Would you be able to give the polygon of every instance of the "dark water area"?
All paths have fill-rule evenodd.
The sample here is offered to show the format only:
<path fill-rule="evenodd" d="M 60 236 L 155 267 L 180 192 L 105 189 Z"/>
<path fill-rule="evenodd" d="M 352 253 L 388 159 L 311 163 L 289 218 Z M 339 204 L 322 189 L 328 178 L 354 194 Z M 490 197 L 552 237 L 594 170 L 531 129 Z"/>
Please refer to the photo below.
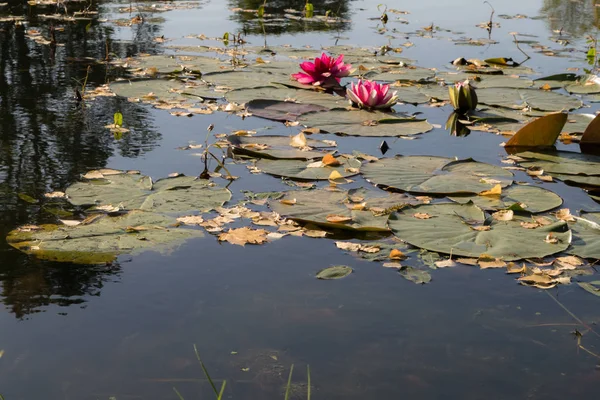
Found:
<path fill-rule="evenodd" d="M 294 381 L 300 390 L 306 381 L 305 365 L 309 365 L 315 399 L 413 398 L 418 399 L 558 399 L 596 396 L 600 382 L 599 300 L 572 283 L 546 291 L 522 286 L 502 270 L 483 270 L 466 266 L 435 270 L 433 282 L 420 286 L 403 279 L 394 270 L 342 253 L 331 240 L 289 237 L 261 246 L 236 246 L 220 243 L 211 235 L 189 241 L 167 255 L 151 252 L 122 257 L 105 267 L 41 261 L 11 248 L 4 240 L 8 232 L 23 224 L 56 223 L 56 210 L 44 193 L 64 189 L 89 170 L 98 168 L 133 169 L 157 178 L 176 172 L 197 176 L 202 170 L 200 156 L 176 148 L 205 140 L 207 125 L 214 124 L 216 134 L 245 129 L 267 134 L 294 135 L 301 129 L 253 117 L 244 119 L 224 113 L 181 117 L 118 97 L 99 97 L 83 103 L 76 98 L 87 76 L 87 91 L 123 76 L 124 71 L 105 60 L 139 55 L 176 52 L 176 46 L 223 45 L 214 39 L 201 40 L 190 36 L 222 37 L 224 32 L 241 33 L 249 45 L 325 46 L 339 44 L 377 47 L 412 42 L 401 54 L 423 66 L 446 70 L 454 58 L 525 57 L 514 44 L 511 32 L 520 32 L 554 50 L 558 56 L 549 57 L 521 44 L 531 58 L 527 63 L 540 76 L 566 72 L 567 68 L 590 68 L 585 58 L 586 35 L 597 35 L 599 6 L 595 0 L 504 1 L 495 5 L 494 21 L 501 24 L 490 33 L 475 26 L 490 19 L 490 7 L 478 1 L 425 1 L 387 5 L 411 14 L 389 13 L 388 32 L 380 31 L 378 1 L 314 1 L 316 15 L 331 10 L 347 22 L 336 25 L 285 20 L 264 25 L 248 13 L 234 12 L 232 8 L 257 9 L 263 1 L 251 0 L 168 2 L 72 2 L 35 5 L 9 0 L 0 7 L 0 303 L 0 394 L 7 400 L 50 399 L 177 399 L 173 386 L 187 399 L 208 399 L 213 395 L 191 347 L 195 343 L 214 380 L 227 379 L 226 399 L 282 399 L 290 365 L 295 365 Z M 453 137 L 443 128 L 449 109 L 406 105 L 402 111 L 419 112 L 437 127 L 413 140 L 387 139 L 390 149 L 386 156 L 423 154 L 475 159 L 501 166 L 504 137 L 474 130 L 468 137 Z M 290 190 L 278 177 L 248 174 L 245 165 L 227 164 L 233 174 L 242 177 L 231 184 L 232 205 L 243 198 L 241 190 L 263 191 Z M 570 210 L 600 211 L 600 205 L 579 189 L 559 182 L 543 185 L 561 196 Z M 341 153 L 357 150 L 378 156 L 381 138 L 336 138 Z M 333 264 L 349 265 L 356 272 L 340 281 L 319 281 L 314 272 Z M 106 128 L 117 111 L 123 113 L 129 132 L 118 139 Z M 268 2 L 267 13 L 284 14 L 287 8 L 302 9 L 304 0 Z M 482 46 L 459 46 L 451 41 L 456 38 L 492 38 L 499 43 Z M 413 33 L 432 23 L 440 27 L 432 39 Z M 37 30 L 49 40 L 54 33 L 57 45 L 36 43 L 30 30 Z M 590 353 L 578 349 L 574 331 L 583 332 L 582 343 Z M 578 113 L 596 113 L 598 103 L 588 103 Z M 515 180 L 532 181 L 524 172 L 515 172 Z M 578 152 L 577 143 L 558 147 Z M 569 40 L 556 43 L 557 31 Z M 143 23 L 127 24 L 139 15 Z M 43 17 L 58 13 L 62 19 Z M 370 185 L 360 178 L 356 185 Z"/>

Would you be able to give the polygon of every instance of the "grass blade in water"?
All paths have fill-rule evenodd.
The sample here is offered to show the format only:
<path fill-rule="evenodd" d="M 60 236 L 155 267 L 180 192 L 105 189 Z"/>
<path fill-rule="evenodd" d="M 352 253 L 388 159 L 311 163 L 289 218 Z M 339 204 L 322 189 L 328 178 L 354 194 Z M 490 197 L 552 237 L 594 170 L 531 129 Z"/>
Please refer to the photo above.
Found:
<path fill-rule="evenodd" d="M 202 368 L 204 373 L 213 389 L 214 392 L 217 397 L 217 399 L 220 399 L 220 395 L 219 392 L 213 382 L 205 366 L 201 360 L 196 346 L 194 343 L 194 350 L 197 358 Z"/>
<path fill-rule="evenodd" d="M 183 396 L 181 395 L 175 387 L 173 387 L 174 392 L 175 392 L 180 400 L 184 400 Z M 1 398 L 1 397 L 0 395 L 0 399 L 3 400 L 5 399 Z"/>
<path fill-rule="evenodd" d="M 290 371 L 287 384 L 285 395 L 285 400 L 289 400 L 289 398 L 291 387 L 291 382 L 293 371 L 294 365 L 292 364 L 290 368 Z"/>
<path fill-rule="evenodd" d="M 217 400 L 221 400 L 223 396 L 226 385 L 226 380 L 224 380 L 222 384 L 220 392 L 218 396 Z"/>

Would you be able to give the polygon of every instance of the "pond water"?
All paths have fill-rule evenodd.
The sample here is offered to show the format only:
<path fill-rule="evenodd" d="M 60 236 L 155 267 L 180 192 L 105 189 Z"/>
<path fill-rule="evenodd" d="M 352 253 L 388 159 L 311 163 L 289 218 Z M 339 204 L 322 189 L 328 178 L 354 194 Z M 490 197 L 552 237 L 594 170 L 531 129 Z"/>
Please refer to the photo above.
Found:
<path fill-rule="evenodd" d="M 282 399 L 290 365 L 295 365 L 296 398 L 305 398 L 306 366 L 310 365 L 314 399 L 414 398 L 419 399 L 559 399 L 596 394 L 600 380 L 599 299 L 574 284 L 544 290 L 520 285 L 503 268 L 483 270 L 472 266 L 435 269 L 432 282 L 421 286 L 404 279 L 393 269 L 346 254 L 329 239 L 289 237 L 258 246 L 234 246 L 206 233 L 204 238 L 190 240 L 166 254 L 152 252 L 122 256 L 109 265 L 81 265 L 44 261 L 28 256 L 0 240 L 0 390 L 5 399 L 177 399 L 173 386 L 186 399 L 207 399 L 214 395 L 193 353 L 194 343 L 214 380 L 228 380 L 224 399 Z M 88 171 L 96 168 L 132 169 L 157 178 L 176 172 L 196 176 L 204 169 L 197 151 L 176 149 L 191 143 L 203 143 L 210 123 L 214 133 L 229 133 L 241 129 L 290 136 L 302 129 L 255 117 L 244 118 L 223 112 L 187 118 L 118 97 L 99 97 L 82 105 L 75 99 L 89 68 L 88 90 L 127 74 L 122 69 L 93 61 L 105 59 L 107 44 L 114 59 L 143 54 L 173 54 L 183 46 L 222 46 L 222 34 L 242 32 L 248 45 L 314 47 L 341 45 L 403 48 L 402 55 L 420 66 L 449 71 L 455 58 L 513 57 L 533 69 L 537 77 L 592 68 L 586 58 L 587 34 L 596 38 L 599 8 L 594 0 L 495 1 L 492 32 L 476 26 L 490 19 L 491 6 L 473 0 L 401 2 L 387 5 L 410 13 L 387 12 L 389 19 L 384 32 L 377 1 L 313 1 L 316 15 L 331 10 L 347 22 L 330 24 L 274 18 L 264 25 L 252 14 L 232 9 L 257 9 L 263 1 L 251 0 L 159 2 L 71 2 L 34 5 L 8 0 L 0 8 L 0 237 L 21 225 L 57 222 L 43 194 L 64 189 Z M 451 108 L 401 105 L 400 110 L 419 114 L 436 127 L 412 140 L 385 138 L 390 148 L 386 155 L 429 155 L 466 158 L 502 166 L 504 136 L 478 130 L 465 137 L 452 136 L 443 128 Z M 244 199 L 242 191 L 283 191 L 291 189 L 282 180 L 266 174 L 250 175 L 245 165 L 228 161 L 227 168 L 240 179 L 231 182 L 232 205 Z M 582 190 L 557 181 L 541 185 L 561 196 L 570 210 L 600 211 L 600 206 Z M 340 154 L 358 150 L 378 157 L 381 138 L 341 137 L 319 133 L 312 138 L 337 140 Z M 316 271 L 337 264 L 352 266 L 354 273 L 340 281 L 315 280 Z M 303 0 L 280 0 L 267 3 L 266 13 L 283 16 L 286 8 L 303 9 Z M 123 114 L 129 132 L 117 139 L 106 127 L 117 110 Z M 71 13 L 79 10 L 98 11 L 92 19 L 53 20 L 42 14 Z M 33 29 L 48 38 L 54 26 L 58 47 L 37 43 Z M 479 46 L 455 44 L 456 39 L 492 40 Z M 598 104 L 588 101 L 576 113 L 596 113 Z M 579 152 L 579 145 L 558 143 L 557 148 Z M 524 172 L 515 171 L 515 180 L 533 182 Z M 357 176 L 354 187 L 372 185 Z M 512 32 L 519 32 L 520 50 L 514 43 Z M 407 264 L 423 264 L 413 255 Z M 130 24 L 140 14 L 142 23 Z"/>

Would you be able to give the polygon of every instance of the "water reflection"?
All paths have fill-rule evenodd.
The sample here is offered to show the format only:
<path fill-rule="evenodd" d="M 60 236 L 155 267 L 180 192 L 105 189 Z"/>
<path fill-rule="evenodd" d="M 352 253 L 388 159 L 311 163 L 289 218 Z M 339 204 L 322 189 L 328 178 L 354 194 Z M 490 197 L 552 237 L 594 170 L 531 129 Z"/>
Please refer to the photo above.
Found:
<path fill-rule="evenodd" d="M 566 33 L 579 36 L 592 32 L 594 28 L 598 28 L 600 21 L 600 11 L 598 7 L 600 0 L 584 0 L 580 1 L 562 0 L 545 0 L 543 6 L 540 11 L 543 15 L 547 16 L 550 26 L 553 31 L 558 31 L 562 30 Z"/>
<path fill-rule="evenodd" d="M 239 22 L 242 26 L 245 33 L 252 34 L 275 34 L 275 35 L 301 32 L 318 31 L 343 31 L 350 28 L 350 23 L 346 22 L 330 23 L 301 21 L 287 18 L 283 18 L 285 14 L 290 14 L 287 10 L 295 10 L 300 11 L 304 10 L 306 0 L 276 0 L 272 1 L 268 1 L 264 13 L 273 15 L 263 20 L 257 18 L 256 13 L 250 12 L 239 12 L 233 13 L 231 18 Z M 331 0 L 327 1 L 313 1 L 315 16 L 331 15 L 346 20 L 349 16 L 349 9 L 348 0 Z M 229 8 L 240 8 L 244 10 L 257 10 L 265 2 L 262 0 L 229 0 Z"/>
<path fill-rule="evenodd" d="M 122 57 L 143 52 L 155 52 L 153 39 L 161 28 L 145 23 L 133 26 L 136 42 L 113 42 L 114 29 L 85 20 L 63 24 L 37 18 L 25 3 L 13 0 L 2 10 L 4 14 L 25 17 L 24 23 L 0 22 L 0 234 L 2 238 L 0 246 L 0 294 L 8 309 L 20 319 L 48 304 L 67 305 L 84 301 L 84 296 L 98 295 L 104 282 L 120 270 L 118 266 L 77 268 L 69 265 L 59 265 L 32 260 L 7 246 L 4 239 L 8 231 L 22 224 L 56 222 L 56 216 L 48 212 L 43 194 L 53 190 L 62 190 L 83 172 L 93 168 L 103 167 L 110 156 L 117 152 L 126 157 L 136 157 L 154 148 L 161 136 L 153 127 L 153 122 L 144 108 L 115 97 L 98 98 L 83 105 L 77 101 L 74 92 L 86 75 L 89 64 L 88 89 L 103 84 L 119 71 L 95 60 L 104 60 L 107 41 L 114 56 Z M 130 131 L 118 142 L 104 126 L 111 121 L 113 113 L 119 109 Z M 51 38 L 53 30 L 57 45 L 36 43 L 30 36 L 32 29 L 39 30 L 44 37 Z M 84 7 L 91 11 L 99 11 L 97 3 L 69 3 L 69 14 Z M 18 194 L 24 194 L 38 200 L 37 205 L 24 200 Z M 39 12 L 55 13 L 55 6 L 38 8 Z"/>

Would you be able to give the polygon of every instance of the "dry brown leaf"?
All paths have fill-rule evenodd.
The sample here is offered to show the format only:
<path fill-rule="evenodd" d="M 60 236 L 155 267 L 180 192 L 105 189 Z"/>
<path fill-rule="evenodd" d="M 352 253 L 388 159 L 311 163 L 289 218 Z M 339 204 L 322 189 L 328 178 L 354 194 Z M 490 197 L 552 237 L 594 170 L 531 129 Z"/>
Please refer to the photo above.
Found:
<path fill-rule="evenodd" d="M 559 241 L 560 240 L 551 233 L 549 233 L 544 240 L 547 243 L 553 244 L 557 244 Z"/>
<path fill-rule="evenodd" d="M 290 145 L 293 147 L 299 148 L 303 148 L 307 146 L 307 140 L 305 136 L 301 131 L 299 134 L 292 137 L 290 141 Z"/>
<path fill-rule="evenodd" d="M 553 182 L 553 177 L 548 175 L 541 175 L 536 178 L 540 179 L 541 181 L 548 182 Z"/>
<path fill-rule="evenodd" d="M 76 226 L 81 224 L 83 222 L 76 220 L 62 220 L 61 218 L 60 222 L 67 226 Z"/>
<path fill-rule="evenodd" d="M 521 222 L 520 224 L 523 228 L 528 229 L 535 229 L 541 226 L 539 223 L 535 222 Z"/>
<path fill-rule="evenodd" d="M 326 154 L 321 161 L 325 166 L 339 166 L 342 164 L 331 154 Z"/>
<path fill-rule="evenodd" d="M 569 222 L 573 222 L 576 220 L 575 219 L 572 215 L 569 209 L 565 208 L 559 210 L 555 213 L 554 214 L 557 218 L 563 221 Z"/>
<path fill-rule="evenodd" d="M 523 264 L 520 268 L 517 263 L 511 262 L 506 265 L 507 274 L 517 274 L 525 273 L 527 272 L 527 268 L 525 264 Z"/>
<path fill-rule="evenodd" d="M 471 229 L 477 231 L 487 231 L 491 230 L 491 227 L 486 225 L 482 225 L 478 226 L 470 226 Z"/>
<path fill-rule="evenodd" d="M 203 224 L 204 220 L 202 216 L 196 215 L 198 216 L 188 216 L 178 217 L 177 220 L 178 221 L 186 225 L 198 225 Z"/>
<path fill-rule="evenodd" d="M 314 238 L 323 238 L 327 236 L 328 232 L 320 230 L 308 229 L 304 229 L 300 231 L 293 231 L 289 234 L 293 235 L 297 232 L 299 232 L 301 237 L 302 233 L 306 236 Z"/>
<path fill-rule="evenodd" d="M 415 200 L 416 199 L 421 202 L 425 204 L 430 204 L 433 199 L 431 197 L 427 196 L 415 196 Z"/>
<path fill-rule="evenodd" d="M 221 241 L 226 241 L 232 244 L 243 246 L 247 244 L 261 244 L 267 241 L 266 235 L 270 233 L 263 229 L 253 229 L 246 227 L 231 229 L 228 231 L 219 235 L 218 240 Z"/>
<path fill-rule="evenodd" d="M 400 263 L 394 262 L 385 262 L 387 263 L 383 263 L 382 266 L 388 268 L 402 269 L 402 265 Z"/>
<path fill-rule="evenodd" d="M 395 260 L 403 260 L 407 258 L 407 256 L 401 251 L 397 249 L 392 249 L 390 252 L 389 257 L 390 259 Z"/>
<path fill-rule="evenodd" d="M 492 189 L 480 192 L 479 195 L 482 196 L 500 196 L 502 193 L 502 188 L 501 184 L 496 184 Z"/>
<path fill-rule="evenodd" d="M 554 222 L 549 218 L 541 216 L 534 216 L 533 218 L 535 222 L 536 222 L 541 226 L 546 226 L 551 224 Z"/>
<path fill-rule="evenodd" d="M 337 214 L 329 214 L 331 215 L 327 215 L 326 220 L 331 223 L 344 223 L 352 221 L 352 217 L 345 216 Z"/>
<path fill-rule="evenodd" d="M 498 259 L 494 259 L 496 260 L 488 261 L 479 261 L 478 263 L 481 269 L 498 268 L 502 268 L 506 266 L 507 265 L 505 261 Z"/>
<path fill-rule="evenodd" d="M 528 175 L 534 177 L 538 177 L 543 175 L 544 174 L 544 170 L 540 167 L 533 166 L 526 169 L 527 176 Z"/>
<path fill-rule="evenodd" d="M 43 195 L 47 198 L 62 198 L 66 197 L 65 192 L 55 191 L 54 192 L 46 193 Z"/>
<path fill-rule="evenodd" d="M 492 217 L 497 221 L 510 221 L 512 220 L 514 216 L 514 212 L 511 210 L 502 210 L 496 212 L 492 214 Z"/>
<path fill-rule="evenodd" d="M 289 205 L 294 205 L 298 202 L 297 201 L 294 197 L 294 199 L 284 199 L 280 200 L 281 205 L 282 204 Z"/>
<path fill-rule="evenodd" d="M 431 215 L 430 215 L 426 213 L 416 213 L 412 215 L 414 216 L 412 217 L 419 219 L 428 219 L 432 218 Z"/>
<path fill-rule="evenodd" d="M 474 265 L 472 266 L 478 265 L 478 259 L 472 258 L 459 258 L 455 261 L 462 264 L 470 265 Z"/>
<path fill-rule="evenodd" d="M 447 259 L 449 260 L 436 261 L 434 264 L 439 268 L 443 268 L 454 267 L 458 264 L 456 262 L 451 259 Z"/>

